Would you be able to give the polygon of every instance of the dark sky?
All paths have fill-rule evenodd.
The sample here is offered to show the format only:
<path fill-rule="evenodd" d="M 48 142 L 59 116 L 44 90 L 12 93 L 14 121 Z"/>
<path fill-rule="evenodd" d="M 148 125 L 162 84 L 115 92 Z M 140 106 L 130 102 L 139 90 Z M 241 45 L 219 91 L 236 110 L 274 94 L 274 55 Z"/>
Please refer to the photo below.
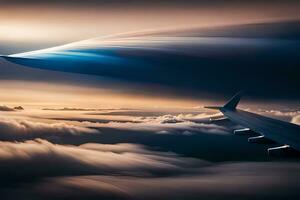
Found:
<path fill-rule="evenodd" d="M 226 26 L 215 28 L 192 29 L 183 31 L 155 32 L 118 36 L 105 39 L 96 39 L 76 44 L 60 49 L 37 52 L 32 54 L 18 54 L 6 59 L 22 65 L 38 68 L 100 76 L 111 78 L 121 81 L 132 82 L 141 85 L 157 84 L 177 89 L 177 95 L 197 96 L 206 93 L 210 93 L 222 95 L 230 95 L 240 90 L 244 90 L 254 96 L 268 98 L 299 99 L 298 86 L 300 84 L 298 76 L 300 26 L 298 21 L 283 21 L 285 22 L 261 23 L 244 25 Z"/>
<path fill-rule="evenodd" d="M 167 29 L 169 28 L 174 29 L 182 28 L 211 26 L 231 24 L 256 23 L 257 22 L 299 19 L 299 9 L 300 5 L 298 1 L 178 1 L 174 0 L 164 1 L 119 1 L 97 1 L 93 0 L 81 1 L 76 0 L 72 1 L 38 1 L 31 0 L 27 1 L 1 1 L 0 16 L 3 20 L 0 30 L 1 35 L 0 40 L 0 54 L 6 54 L 9 52 L 16 53 L 28 50 L 34 50 L 43 48 L 90 38 L 135 31 Z"/>
<path fill-rule="evenodd" d="M 112 5 L 116 4 L 125 5 L 157 5 L 172 4 L 176 5 L 191 4 L 198 5 L 200 4 L 205 5 L 228 4 L 232 3 L 233 4 L 255 4 L 266 3 L 275 4 L 279 3 L 284 4 L 289 4 L 299 2 L 296 0 L 287 0 L 283 2 L 284 1 L 276 0 L 255 0 L 251 1 L 243 0 L 189 0 L 185 1 L 179 0 L 164 0 L 166 1 L 154 0 L 149 1 L 147 0 L 101 0 L 103 1 L 95 0 L 87 0 L 83 1 L 79 0 L 47 0 L 49 1 L 43 0 L 29 0 L 25 2 L 26 1 L 18 0 L 11 0 L 9 1 L 1 1 L 1 3 L 5 5 L 14 4 L 58 4 L 79 5 L 90 4 L 103 6 L 101 5 Z"/>
<path fill-rule="evenodd" d="M 165 94 L 172 94 L 189 97 L 194 97 L 209 93 L 229 96 L 239 90 L 244 90 L 254 96 L 266 98 L 276 98 L 299 99 L 297 88 L 299 84 L 298 74 L 299 52 L 299 1 L 144 1 L 28 1 L 3 1 L 0 10 L 0 18 L 4 19 L 0 28 L 0 54 L 7 55 L 56 46 L 86 39 L 104 37 L 120 34 L 121 40 L 116 43 L 120 46 L 109 49 L 102 49 L 101 39 L 97 40 L 94 45 L 100 41 L 98 46 L 86 46 L 84 51 L 73 49 L 80 56 L 70 57 L 62 60 L 59 56 L 50 59 L 32 60 L 10 59 L 10 61 L 28 66 L 94 75 L 126 82 L 132 82 L 135 87 L 124 86 L 124 91 L 139 91 L 143 94 L 154 93 L 153 84 L 170 88 Z M 121 37 L 129 33 L 137 37 L 138 44 L 131 49 L 131 44 L 125 44 Z M 17 80 L 31 79 L 16 73 L 6 73 L 4 76 L 8 79 Z M 91 53 L 102 58 L 93 63 L 80 62 L 87 59 Z M 91 78 L 91 82 L 102 87 L 109 85 L 115 86 L 114 82 L 103 84 L 99 84 Z M 86 79 L 75 83 L 86 85 Z M 160 38 L 147 40 L 141 37 L 152 37 Z M 54 81 L 60 79 L 55 77 L 46 77 Z M 118 84 L 115 90 L 123 90 Z M 158 48 L 151 50 L 154 46 Z M 108 46 L 113 45 L 108 42 Z"/>

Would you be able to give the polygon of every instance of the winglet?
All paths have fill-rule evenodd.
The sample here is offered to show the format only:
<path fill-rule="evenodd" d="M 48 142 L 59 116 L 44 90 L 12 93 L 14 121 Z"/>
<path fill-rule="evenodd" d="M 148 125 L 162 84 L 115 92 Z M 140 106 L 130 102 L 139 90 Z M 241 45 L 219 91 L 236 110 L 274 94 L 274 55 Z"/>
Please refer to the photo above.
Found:
<path fill-rule="evenodd" d="M 228 109 L 235 110 L 240 100 L 243 93 L 241 90 L 240 92 L 239 92 L 232 97 L 223 107 Z"/>

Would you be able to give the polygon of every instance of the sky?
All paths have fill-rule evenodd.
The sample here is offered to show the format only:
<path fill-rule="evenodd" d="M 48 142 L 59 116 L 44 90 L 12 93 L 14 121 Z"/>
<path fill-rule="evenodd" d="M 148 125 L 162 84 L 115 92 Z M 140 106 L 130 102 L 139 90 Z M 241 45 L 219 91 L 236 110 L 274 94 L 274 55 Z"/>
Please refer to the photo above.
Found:
<path fill-rule="evenodd" d="M 232 135 L 233 129 L 244 128 L 229 121 L 210 120 L 223 118 L 219 112 L 203 108 L 208 105 L 222 105 L 236 92 L 245 91 L 239 107 L 245 110 L 300 125 L 299 61 L 300 57 L 300 2 L 291 0 L 282 1 L 188 0 L 145 1 L 141 0 L 84 0 L 21 1 L 15 0 L 0 0 L 0 180 L 0 199 L 6 199 L 146 199 L 266 199 L 299 198 L 299 157 L 269 157 L 266 148 L 279 146 L 273 143 L 263 144 L 248 144 L 248 136 Z"/>
<path fill-rule="evenodd" d="M 299 84 L 297 77 L 299 57 L 299 3 L 295 1 L 189 1 L 185 2 L 173 0 L 165 1 L 96 1 L 90 0 L 84 1 L 3 1 L 0 10 L 1 23 L 0 30 L 0 54 L 9 55 L 68 44 L 66 48 L 53 53 L 65 55 L 69 55 L 65 60 L 51 56 L 55 63 L 51 66 L 47 57 L 51 51 L 42 56 L 45 63 L 34 62 L 23 64 L 29 59 L 15 59 L 15 63 L 41 68 L 49 68 L 62 71 L 100 76 L 101 85 L 111 91 L 122 92 L 134 96 L 141 94 L 145 96 L 161 96 L 161 92 L 154 91 L 163 91 L 163 98 L 174 97 L 192 99 L 210 99 L 214 97 L 224 100 L 239 90 L 245 90 L 252 98 L 299 99 L 299 94 L 293 85 Z M 26 73 L 20 77 L 18 73 L 7 71 L 5 75 L 8 80 L 24 79 L 33 81 L 40 78 Z M 77 79 L 72 84 L 99 86 L 99 82 L 92 78 L 85 77 L 83 82 Z M 52 81 L 56 84 L 61 81 L 70 80 L 69 78 L 58 78 L 54 75 L 47 77 L 47 84 Z M 69 51 L 82 51 L 80 56 L 72 57 Z M 79 61 L 87 59 L 92 62 L 80 64 Z M 143 53 L 144 57 L 130 55 Z M 104 82 L 103 78 L 113 79 Z M 165 58 L 157 63 L 161 56 Z M 92 58 L 89 50 L 93 50 Z M 153 69 L 159 65 L 159 70 Z M 72 64 L 76 62 L 77 68 Z M 12 69 L 7 69 L 13 71 L 20 71 Z M 96 48 L 100 51 L 95 53 Z"/>
<path fill-rule="evenodd" d="M 299 3 L 295 1 L 284 2 L 280 1 L 190 1 L 185 2 L 169 0 L 165 1 L 115 1 L 94 1 L 96 0 L 80 1 L 71 1 L 1 1 L 1 32 L 1 44 L 0 53 L 15 53 L 25 51 L 29 49 L 33 50 L 86 39 L 114 34 L 147 30 L 175 29 L 195 27 L 202 27 L 231 24 L 236 24 L 267 21 L 299 19 Z"/>

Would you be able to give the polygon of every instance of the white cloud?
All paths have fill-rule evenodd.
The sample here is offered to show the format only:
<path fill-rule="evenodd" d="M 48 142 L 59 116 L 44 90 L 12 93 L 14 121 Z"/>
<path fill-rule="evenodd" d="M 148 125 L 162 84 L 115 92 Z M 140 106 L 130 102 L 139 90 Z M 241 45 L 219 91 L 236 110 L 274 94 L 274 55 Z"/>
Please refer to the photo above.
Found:
<path fill-rule="evenodd" d="M 113 174 L 138 176 L 145 175 L 149 176 L 153 175 L 179 173 L 189 173 L 193 171 L 195 167 L 203 166 L 208 164 L 207 162 L 190 158 L 184 158 L 172 153 L 166 153 L 147 150 L 144 146 L 131 144 L 118 144 L 110 145 L 90 143 L 79 146 L 53 144 L 45 140 L 39 139 L 22 142 L 0 142 L 0 172 L 4 177 L 6 170 L 15 168 L 16 171 L 20 165 L 23 169 L 18 174 L 23 173 L 27 176 L 33 174 L 43 176 L 54 175 L 83 174 L 105 174 L 109 175 Z"/>
<path fill-rule="evenodd" d="M 72 135 L 77 135 L 86 133 L 88 134 L 97 133 L 98 131 L 97 130 L 84 127 L 76 126 L 64 123 L 48 123 L 34 122 L 26 120 L 7 119 L 3 118 L 1 119 L 0 120 L 0 132 L 1 130 L 0 138 L 3 139 L 21 139 L 41 137 L 51 136 Z"/>
<path fill-rule="evenodd" d="M 292 118 L 291 123 L 299 124 L 300 126 L 300 115 L 297 115 Z"/>
<path fill-rule="evenodd" d="M 190 114 L 182 114 L 178 115 L 166 115 L 155 117 L 141 117 L 136 119 L 140 123 L 125 122 L 127 123 L 111 122 L 105 124 L 99 123 L 83 122 L 84 125 L 92 127 L 103 127 L 119 129 L 138 131 L 149 131 L 161 134 L 173 134 L 171 133 L 190 135 L 194 133 L 200 132 L 216 134 L 227 134 L 229 131 L 229 129 L 223 126 L 220 126 L 216 124 L 208 123 L 211 115 L 203 114 L 196 114 L 198 115 Z"/>
<path fill-rule="evenodd" d="M 262 111 L 265 113 L 277 116 L 282 116 L 293 117 L 300 114 L 300 111 L 288 111 L 272 110 L 265 110 L 267 111 Z"/>

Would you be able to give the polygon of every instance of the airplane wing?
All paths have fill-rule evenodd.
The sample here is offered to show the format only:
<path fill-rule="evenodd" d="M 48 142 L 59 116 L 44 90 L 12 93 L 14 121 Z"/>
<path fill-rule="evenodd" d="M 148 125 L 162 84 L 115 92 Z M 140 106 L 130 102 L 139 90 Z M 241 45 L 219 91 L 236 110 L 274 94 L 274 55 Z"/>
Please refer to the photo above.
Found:
<path fill-rule="evenodd" d="M 251 137 L 247 140 L 250 142 L 259 142 L 269 140 L 275 141 L 277 143 L 283 146 L 268 149 L 268 152 L 280 150 L 288 148 L 291 148 L 295 150 L 300 151 L 300 126 L 295 124 L 271 118 L 254 113 L 249 112 L 242 110 L 236 108 L 239 102 L 241 97 L 241 92 L 232 97 L 224 106 L 219 108 L 223 115 L 233 122 L 240 125 L 246 129 L 242 130 L 235 130 L 235 133 L 239 133 L 251 131 L 256 133 L 260 135 L 255 137 Z"/>

